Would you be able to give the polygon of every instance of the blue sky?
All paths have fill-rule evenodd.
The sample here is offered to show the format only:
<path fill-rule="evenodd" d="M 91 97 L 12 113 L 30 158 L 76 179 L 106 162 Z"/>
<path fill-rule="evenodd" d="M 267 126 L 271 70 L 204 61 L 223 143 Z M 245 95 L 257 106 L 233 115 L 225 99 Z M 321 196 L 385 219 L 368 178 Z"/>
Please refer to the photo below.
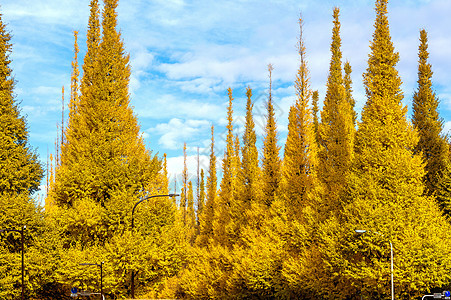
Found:
<path fill-rule="evenodd" d="M 253 89 L 255 105 L 254 111 L 258 134 L 261 142 L 264 123 L 264 102 L 267 96 L 268 81 L 267 64 L 273 63 L 273 86 L 280 141 L 284 143 L 287 130 L 287 115 L 294 98 L 293 82 L 299 64 L 296 45 L 299 31 L 298 19 L 301 12 L 304 20 L 304 34 L 312 89 L 319 90 L 321 102 L 324 97 L 330 57 L 329 47 L 331 36 L 333 6 L 340 7 L 343 58 L 351 63 L 356 110 L 359 114 L 366 100 L 361 75 L 365 71 L 374 21 L 374 1 L 364 0 L 319 1 L 305 0 L 271 0 L 265 1 L 243 0 L 220 1 L 202 0 L 121 0 L 118 9 L 120 30 L 131 59 L 132 73 L 130 85 L 131 101 L 147 145 L 155 153 L 168 153 L 168 167 L 172 178 L 181 173 L 183 166 L 183 142 L 187 143 L 188 165 L 190 174 L 196 173 L 197 147 L 200 147 L 201 168 L 208 169 L 208 160 L 211 123 L 216 126 L 216 155 L 221 158 L 224 147 L 224 136 L 228 86 L 234 89 L 235 126 L 239 129 L 244 121 L 245 89 L 248 85 Z M 63 85 L 68 92 L 73 52 L 73 30 L 79 30 L 80 57 L 84 56 L 86 31 L 89 11 L 89 0 L 16 0 L 1 2 L 0 11 L 13 37 L 12 67 L 17 82 L 15 91 L 23 114 L 27 116 L 31 146 L 35 148 L 45 164 L 49 152 L 54 153 L 57 125 L 61 120 L 61 90 Z M 391 0 L 389 4 L 389 18 L 392 37 L 396 49 L 401 54 L 398 69 L 403 80 L 404 102 L 411 109 L 411 99 L 416 86 L 419 29 L 424 28 L 428 31 L 430 59 L 434 73 L 433 80 L 435 90 L 441 101 L 440 114 L 444 119 L 446 133 L 451 127 L 451 6 L 450 0 Z"/>

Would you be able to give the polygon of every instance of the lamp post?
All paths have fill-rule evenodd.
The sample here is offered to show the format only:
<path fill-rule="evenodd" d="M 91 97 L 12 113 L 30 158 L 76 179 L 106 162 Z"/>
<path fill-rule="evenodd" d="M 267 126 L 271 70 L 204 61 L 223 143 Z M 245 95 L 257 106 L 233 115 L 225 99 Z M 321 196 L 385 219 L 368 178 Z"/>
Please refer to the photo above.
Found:
<path fill-rule="evenodd" d="M 99 264 L 95 263 L 81 263 L 78 265 L 89 266 L 99 266 L 100 268 L 100 299 L 102 300 L 103 298 L 103 266 L 104 262 L 103 261 Z"/>
<path fill-rule="evenodd" d="M 26 226 L 23 226 L 20 230 L 14 229 L 0 229 L 0 233 L 3 232 L 19 232 L 21 235 L 21 278 L 22 284 L 21 299 L 24 300 L 24 287 L 25 289 L 24 282 L 24 231 L 26 228 Z"/>
<path fill-rule="evenodd" d="M 144 201 L 155 197 L 172 197 L 179 196 L 179 194 L 169 194 L 165 195 L 159 195 L 147 196 L 136 202 L 132 210 L 132 214 L 131 225 L 132 231 L 134 228 L 134 213 L 137 206 Z M 131 296 L 133 300 L 135 297 L 135 292 L 134 279 L 135 273 L 134 275 L 134 270 L 132 270 L 131 277 Z"/>
<path fill-rule="evenodd" d="M 388 239 L 390 245 L 391 259 L 391 299 L 394 300 L 394 291 L 393 270 L 393 247 L 392 243 L 390 239 Z M 355 232 L 359 234 L 362 234 L 368 232 L 372 232 L 378 234 L 383 237 L 385 238 L 386 237 L 382 234 L 378 232 L 374 231 L 364 230 L 360 229 L 356 229 Z"/>

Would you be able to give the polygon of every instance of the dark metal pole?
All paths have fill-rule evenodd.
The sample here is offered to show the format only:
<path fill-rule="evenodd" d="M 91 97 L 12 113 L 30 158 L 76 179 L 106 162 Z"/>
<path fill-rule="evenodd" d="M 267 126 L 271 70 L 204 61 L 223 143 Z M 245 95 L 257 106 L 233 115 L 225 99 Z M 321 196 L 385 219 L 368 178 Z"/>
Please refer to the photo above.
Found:
<path fill-rule="evenodd" d="M 100 265 L 101 285 L 101 292 L 100 299 L 102 300 L 103 298 L 103 262 L 104 264 L 103 260 Z"/>
<path fill-rule="evenodd" d="M 391 299 L 394 300 L 394 291 L 393 272 L 393 246 L 391 241 L 389 238 L 390 249 L 391 267 L 390 271 L 391 275 Z M 385 238 L 385 235 L 381 233 L 374 231 L 364 230 L 356 229 L 355 232 L 361 234 L 367 232 L 372 232 L 377 234 Z M 427 296 L 427 295 L 423 297 L 423 298 Z"/>
<path fill-rule="evenodd" d="M 137 206 L 137 205 L 146 200 L 151 198 L 158 197 L 169 197 L 180 196 L 177 194 L 169 194 L 167 195 L 159 195 L 147 196 L 144 198 L 135 203 L 135 204 L 132 210 L 132 215 L 131 226 L 133 232 L 134 226 L 134 213 Z M 134 270 L 132 270 L 131 275 L 131 296 L 133 300 L 135 297 L 135 290 L 134 279 L 135 275 Z"/>
<path fill-rule="evenodd" d="M 21 268 L 22 286 L 22 300 L 24 300 L 24 280 L 24 230 L 25 226 L 24 225 L 21 229 L 21 246 L 22 264 Z"/>
<path fill-rule="evenodd" d="M 392 300 L 394 300 L 394 290 L 393 273 L 393 246 L 391 240 L 389 240 L 391 253 L 391 292 Z"/>
<path fill-rule="evenodd" d="M 21 299 L 24 300 L 24 291 L 25 287 L 24 282 L 24 229 L 26 229 L 26 228 L 25 224 L 20 230 L 14 229 L 0 229 L 0 232 L 17 232 L 21 233 L 21 278 L 22 284 Z"/>
<path fill-rule="evenodd" d="M 131 296 L 133 300 L 135 298 L 134 289 L 135 289 L 134 284 L 134 270 L 132 270 L 131 279 Z"/>
<path fill-rule="evenodd" d="M 100 267 L 100 294 L 101 300 L 103 299 L 103 266 L 104 262 L 102 261 L 100 264 L 96 263 L 81 263 L 78 265 L 89 266 L 96 266 Z M 97 292 L 96 294 L 98 294 Z"/>

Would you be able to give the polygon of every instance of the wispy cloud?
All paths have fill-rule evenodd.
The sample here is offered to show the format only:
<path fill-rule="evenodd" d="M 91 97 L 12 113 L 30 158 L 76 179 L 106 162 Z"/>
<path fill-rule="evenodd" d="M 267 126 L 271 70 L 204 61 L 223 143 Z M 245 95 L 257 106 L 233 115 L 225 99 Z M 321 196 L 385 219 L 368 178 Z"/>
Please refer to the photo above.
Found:
<path fill-rule="evenodd" d="M 443 134 L 447 135 L 451 134 L 451 121 L 448 121 L 444 123 L 443 130 Z"/>
<path fill-rule="evenodd" d="M 207 132 L 210 126 L 210 122 L 205 120 L 184 120 L 173 118 L 167 123 L 158 123 L 155 127 L 147 129 L 146 132 L 150 134 L 154 133 L 161 136 L 158 141 L 158 143 L 161 147 L 173 150 L 179 149 L 183 149 L 183 143 L 194 140 L 198 142 L 202 142 L 202 140 L 197 139 L 198 135 L 203 132 Z"/>
<path fill-rule="evenodd" d="M 169 176 L 172 180 L 176 179 L 178 185 L 181 189 L 182 179 L 181 170 L 183 170 L 184 162 L 184 156 L 175 156 L 177 157 L 172 157 L 168 159 L 167 163 L 167 167 Z M 197 171 L 198 159 L 197 155 L 187 155 L 186 164 L 187 162 L 188 176 L 188 181 L 193 181 L 194 187 L 197 181 Z M 209 157 L 206 155 L 199 155 L 199 169 L 203 169 L 205 174 L 208 172 L 209 164 Z M 206 180 L 206 177 L 203 179 Z"/>
<path fill-rule="evenodd" d="M 210 124 L 216 125 L 217 149 L 223 149 L 228 86 L 234 89 L 235 128 L 242 127 L 245 103 L 245 86 L 250 85 L 254 91 L 254 114 L 260 142 L 265 120 L 268 82 L 267 63 L 274 63 L 273 81 L 274 95 L 281 142 L 286 134 L 288 110 L 294 99 L 293 83 L 298 66 L 297 42 L 299 26 L 297 22 L 301 12 L 304 20 L 304 34 L 312 89 L 319 90 L 321 103 L 324 96 L 330 57 L 330 44 L 332 25 L 332 9 L 337 4 L 341 9 L 341 29 L 343 60 L 349 60 L 353 68 L 354 96 L 357 102 L 356 107 L 359 113 L 366 100 L 362 77 L 366 67 L 375 14 L 373 0 L 352 1 L 240 0 L 227 1 L 193 0 L 121 0 L 118 9 L 118 24 L 127 50 L 130 54 L 132 71 L 130 87 L 131 102 L 138 117 L 144 137 L 152 149 L 160 153 L 167 152 L 174 170 L 179 166 L 183 142 L 187 141 L 190 154 L 198 147 L 208 148 L 210 140 Z M 79 30 L 80 58 L 84 55 L 86 30 L 89 12 L 89 0 L 15 0 L 2 3 L 1 10 L 3 18 L 13 35 L 14 50 L 12 55 L 17 97 L 22 103 L 23 113 L 27 114 L 32 144 L 38 146 L 43 159 L 48 146 L 52 150 L 60 115 L 61 86 L 65 85 L 68 91 L 73 53 L 73 30 Z M 441 114 L 448 123 L 451 118 L 451 59 L 451 39 L 449 35 L 451 0 L 400 0 L 389 2 L 389 17 L 391 33 L 396 50 L 400 52 L 399 70 L 403 83 L 406 104 L 410 104 L 412 94 L 416 86 L 418 38 L 420 28 L 428 29 L 430 58 L 434 74 L 434 86 L 442 102 Z"/>
<path fill-rule="evenodd" d="M 170 118 L 174 116 L 181 117 L 214 119 L 223 112 L 222 104 L 208 103 L 210 102 L 193 98 L 192 96 L 172 95 L 174 94 L 153 95 L 151 91 L 149 91 L 149 95 L 139 97 L 139 98 L 135 100 L 135 104 L 136 110 L 141 118 L 151 118 L 160 120 Z"/>

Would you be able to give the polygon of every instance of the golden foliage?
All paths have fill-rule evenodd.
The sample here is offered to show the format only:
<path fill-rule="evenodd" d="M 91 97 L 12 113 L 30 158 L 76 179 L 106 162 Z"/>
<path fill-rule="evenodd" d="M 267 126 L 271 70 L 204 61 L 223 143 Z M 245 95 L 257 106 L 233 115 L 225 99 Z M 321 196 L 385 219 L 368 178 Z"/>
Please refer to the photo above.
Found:
<path fill-rule="evenodd" d="M 83 65 L 83 77 L 79 81 L 77 32 L 75 37 L 68 124 L 61 136 L 61 150 L 54 159 L 47 202 L 54 203 L 44 213 L 29 197 L 37 188 L 43 170 L 28 145 L 26 125 L 14 101 L 9 54 L 11 50 L 10 37 L 1 21 L 0 58 L 0 153 L 5 160 L 0 160 L 0 229 L 27 226 L 25 233 L 27 296 L 31 299 L 61 299 L 72 286 L 95 291 L 99 289 L 99 266 L 83 266 L 79 263 L 103 263 L 103 288 L 110 298 L 124 298 L 130 294 L 132 270 L 137 294 L 141 296 L 192 299 L 357 299 L 386 299 L 390 295 L 391 255 L 393 249 L 395 293 L 396 299 L 410 299 L 451 284 L 451 247 L 447 241 L 451 226 L 436 203 L 435 194 L 447 213 L 451 206 L 451 177 L 446 140 L 440 136 L 442 124 L 437 111 L 438 100 L 433 93 L 425 30 L 420 33 L 418 88 L 414 96 L 414 127 L 407 119 L 407 109 L 402 103 L 401 79 L 396 68 L 399 57 L 391 40 L 387 16 L 387 0 L 376 0 L 376 21 L 364 82 L 367 99 L 356 134 L 350 63 L 342 64 L 339 10 L 334 8 L 330 64 L 326 95 L 320 121 L 318 117 L 318 92 L 311 92 L 301 20 L 299 46 L 300 63 L 295 83 L 296 100 L 290 109 L 283 162 L 280 158 L 272 86 L 272 66 L 268 66 L 270 81 L 261 169 L 258 159 L 257 139 L 253 117 L 252 90 L 247 88 L 246 118 L 242 140 L 234 133 L 232 88 L 228 89 L 226 148 L 222 162 L 222 177 L 218 191 L 214 131 L 212 125 L 210 163 L 205 184 L 203 170 L 198 170 L 196 200 L 192 182 L 188 180 L 186 143 L 184 147 L 183 193 L 180 208 L 168 197 L 147 197 L 169 193 L 166 154 L 163 163 L 146 148 L 130 103 L 129 91 L 130 65 L 117 24 L 117 0 L 105 0 L 101 17 L 98 0 L 91 0 L 86 52 Z M 0 299 L 16 299 L 19 294 L 20 233 L 1 231 L 0 239 Z M 367 230 L 358 235 L 356 229 Z"/>

